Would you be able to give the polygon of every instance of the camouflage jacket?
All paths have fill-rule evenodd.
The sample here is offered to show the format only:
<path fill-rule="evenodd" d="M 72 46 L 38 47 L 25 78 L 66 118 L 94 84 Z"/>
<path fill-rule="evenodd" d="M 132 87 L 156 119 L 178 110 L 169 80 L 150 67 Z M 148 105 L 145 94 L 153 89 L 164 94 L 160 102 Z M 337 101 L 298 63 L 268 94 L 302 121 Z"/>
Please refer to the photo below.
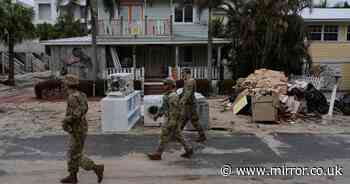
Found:
<path fill-rule="evenodd" d="M 176 92 L 168 92 L 164 94 L 163 99 L 162 105 L 159 111 L 159 116 L 166 116 L 167 119 L 168 117 L 168 121 L 175 121 L 179 120 L 180 116 L 180 110 L 179 97 Z"/>
<path fill-rule="evenodd" d="M 69 133 L 82 133 L 87 132 L 88 128 L 87 122 L 85 116 L 88 110 L 88 102 L 87 98 L 85 94 L 79 91 L 76 91 L 71 94 L 69 94 L 67 101 L 67 106 L 65 118 L 63 121 L 63 125 L 62 125 L 64 130 Z"/>
<path fill-rule="evenodd" d="M 181 95 L 180 105 L 190 105 L 195 104 L 195 100 L 196 82 L 194 79 L 190 79 L 185 81 L 183 91 Z"/>

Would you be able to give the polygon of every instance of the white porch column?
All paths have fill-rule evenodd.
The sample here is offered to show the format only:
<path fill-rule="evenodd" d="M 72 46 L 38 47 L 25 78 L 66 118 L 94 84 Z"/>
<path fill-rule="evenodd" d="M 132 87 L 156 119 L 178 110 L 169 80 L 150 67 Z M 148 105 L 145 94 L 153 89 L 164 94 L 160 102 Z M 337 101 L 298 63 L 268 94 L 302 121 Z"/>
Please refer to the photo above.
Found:
<path fill-rule="evenodd" d="M 218 79 L 221 80 L 222 70 L 221 71 L 222 66 L 221 68 L 222 64 L 222 58 L 221 56 L 222 46 L 218 46 L 217 49 L 217 67 L 219 70 L 217 71 Z"/>
<path fill-rule="evenodd" d="M 182 77 L 180 77 L 181 75 L 177 72 L 179 72 L 178 68 L 179 70 L 179 47 L 177 44 L 175 47 L 175 66 L 177 74 L 176 73 L 177 77 L 177 81 L 178 80 Z"/>
<path fill-rule="evenodd" d="M 217 57 L 217 66 L 220 66 L 222 62 L 221 59 L 221 54 L 222 46 L 218 46 L 217 49 L 217 54 L 218 52 Z"/>

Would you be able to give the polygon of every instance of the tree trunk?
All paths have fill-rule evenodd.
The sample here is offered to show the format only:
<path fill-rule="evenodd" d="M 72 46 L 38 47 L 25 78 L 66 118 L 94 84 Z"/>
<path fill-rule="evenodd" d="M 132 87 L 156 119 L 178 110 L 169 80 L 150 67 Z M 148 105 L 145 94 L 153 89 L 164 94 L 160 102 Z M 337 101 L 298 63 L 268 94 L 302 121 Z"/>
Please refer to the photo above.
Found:
<path fill-rule="evenodd" d="M 14 65 L 14 39 L 12 34 L 10 32 L 9 34 L 9 40 L 8 44 L 9 54 L 9 64 L 8 81 L 8 85 L 14 86 L 15 85 L 14 74 L 14 68 L 15 70 Z"/>

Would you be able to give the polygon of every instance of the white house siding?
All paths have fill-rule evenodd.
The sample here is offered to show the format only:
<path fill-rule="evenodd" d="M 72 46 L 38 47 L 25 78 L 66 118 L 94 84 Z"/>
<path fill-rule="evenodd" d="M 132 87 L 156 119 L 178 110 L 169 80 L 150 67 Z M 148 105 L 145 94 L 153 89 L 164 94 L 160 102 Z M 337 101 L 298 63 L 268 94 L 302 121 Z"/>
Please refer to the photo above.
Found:
<path fill-rule="evenodd" d="M 45 46 L 40 44 L 38 39 L 35 40 L 26 40 L 19 44 L 16 44 L 14 49 L 16 53 L 17 52 L 21 52 L 26 53 L 30 52 L 30 53 L 34 52 L 37 53 L 41 53 L 45 52 Z M 7 45 L 0 43 L 0 52 L 7 52 L 8 50 Z"/>
<path fill-rule="evenodd" d="M 153 4 L 146 4 L 146 7 L 145 16 L 149 16 L 147 17 L 152 19 L 156 18 L 162 18 L 160 19 L 166 18 L 170 18 L 171 14 L 171 10 L 170 3 L 169 1 L 159 0 L 155 0 L 151 3 Z"/>
<path fill-rule="evenodd" d="M 173 23 L 173 31 L 174 35 L 186 36 L 193 37 L 207 37 L 208 30 L 207 27 L 208 13 L 208 9 L 203 9 L 199 14 L 199 10 L 196 6 L 194 9 L 194 23 Z M 147 3 L 145 5 L 144 15 L 151 19 L 165 19 L 170 18 L 171 15 L 174 15 L 173 9 L 169 0 L 153 0 L 152 3 L 153 4 Z M 98 8 L 99 6 L 98 14 L 99 20 L 108 20 L 110 15 L 106 12 L 102 1 L 98 1 Z M 118 9 L 115 10 L 116 15 L 118 15 Z M 114 17 L 117 18 L 117 16 Z M 111 30 L 111 28 L 108 29 Z M 107 25 L 110 26 L 112 25 Z"/>

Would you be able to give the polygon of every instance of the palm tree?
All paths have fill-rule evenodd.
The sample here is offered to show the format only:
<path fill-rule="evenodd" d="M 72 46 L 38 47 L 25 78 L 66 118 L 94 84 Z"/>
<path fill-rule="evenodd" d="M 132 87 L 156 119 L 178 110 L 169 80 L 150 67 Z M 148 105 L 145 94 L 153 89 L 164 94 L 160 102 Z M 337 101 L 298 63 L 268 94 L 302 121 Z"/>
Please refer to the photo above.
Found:
<path fill-rule="evenodd" d="M 19 4 L 14 3 L 10 0 L 0 0 L 0 42 L 4 42 L 8 45 L 9 55 L 9 68 L 8 79 L 7 83 L 10 85 L 15 85 L 14 74 L 14 45 L 21 42 L 25 39 L 29 39 L 35 37 L 35 28 L 33 24 L 32 25 L 32 20 L 34 16 L 34 12 L 32 8 L 27 8 Z"/>
<path fill-rule="evenodd" d="M 98 8 L 97 1 L 99 0 L 86 0 L 86 4 L 85 19 L 87 23 L 88 17 L 88 12 L 92 13 L 91 14 L 91 23 L 92 31 L 91 29 L 92 37 L 92 48 L 93 52 L 92 55 L 92 60 L 94 67 L 95 71 L 94 72 L 94 79 L 96 79 L 97 71 L 97 66 L 96 68 L 98 58 L 97 57 L 97 12 Z M 118 4 L 119 0 L 102 0 L 105 10 L 109 11 L 110 17 L 113 17 L 115 8 Z M 68 13 L 72 13 L 74 4 L 79 4 L 80 0 L 69 0 L 68 3 Z M 60 9 L 61 5 L 64 0 L 57 0 L 57 8 Z M 88 23 L 85 25 L 88 26 Z"/>
<path fill-rule="evenodd" d="M 243 77 L 248 73 L 252 72 L 257 68 L 268 68 L 280 70 L 284 70 L 288 73 L 291 71 L 297 73 L 301 65 L 300 63 L 303 59 L 308 58 L 307 50 L 304 46 L 304 39 L 306 36 L 303 20 L 298 13 L 305 8 L 312 6 L 312 0 L 262 0 L 253 0 L 249 1 L 241 0 L 231 0 L 225 5 L 229 20 L 227 28 L 227 32 L 232 40 L 233 53 L 231 56 L 235 66 L 241 63 L 239 72 L 245 71 L 239 75 Z"/>

